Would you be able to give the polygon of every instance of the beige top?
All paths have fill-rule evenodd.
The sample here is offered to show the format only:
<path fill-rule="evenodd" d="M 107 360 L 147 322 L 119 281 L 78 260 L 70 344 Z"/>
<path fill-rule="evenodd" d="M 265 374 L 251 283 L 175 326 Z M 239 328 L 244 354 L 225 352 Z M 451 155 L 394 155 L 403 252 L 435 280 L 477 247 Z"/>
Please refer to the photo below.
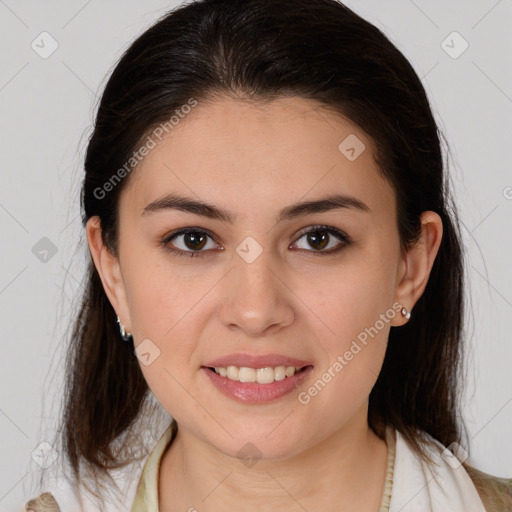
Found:
<path fill-rule="evenodd" d="M 158 485 L 160 461 L 165 450 L 168 445 L 174 438 L 176 431 L 176 424 L 174 421 L 164 433 L 147 460 L 140 478 L 134 500 L 132 505 L 131 512 L 158 512 Z M 396 437 L 394 429 L 388 428 L 386 432 L 386 441 L 388 448 L 388 453 L 386 477 L 384 489 L 380 507 L 378 512 L 389 512 L 390 501 L 393 482 L 393 475 L 395 455 Z"/>

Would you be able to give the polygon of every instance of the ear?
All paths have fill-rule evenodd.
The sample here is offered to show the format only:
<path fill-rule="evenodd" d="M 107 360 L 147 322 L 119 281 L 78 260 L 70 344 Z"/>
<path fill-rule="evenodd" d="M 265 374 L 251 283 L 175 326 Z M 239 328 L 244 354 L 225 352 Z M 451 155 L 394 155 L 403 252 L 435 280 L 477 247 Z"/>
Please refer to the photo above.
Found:
<path fill-rule="evenodd" d="M 126 291 L 118 258 L 107 248 L 103 241 L 100 219 L 97 215 L 87 220 L 86 231 L 89 248 L 96 268 L 100 277 L 106 294 L 111 304 L 128 332 L 131 332 L 128 303 L 126 297 Z"/>
<path fill-rule="evenodd" d="M 410 312 L 423 293 L 427 285 L 431 270 L 439 249 L 443 232 L 442 220 L 438 214 L 432 211 L 424 211 L 420 217 L 422 228 L 421 236 L 417 243 L 407 251 L 400 261 L 398 275 L 398 282 L 395 294 L 395 300 Z M 391 324 L 397 326 L 405 324 L 407 321 L 403 315 L 399 314 L 391 321 Z"/>

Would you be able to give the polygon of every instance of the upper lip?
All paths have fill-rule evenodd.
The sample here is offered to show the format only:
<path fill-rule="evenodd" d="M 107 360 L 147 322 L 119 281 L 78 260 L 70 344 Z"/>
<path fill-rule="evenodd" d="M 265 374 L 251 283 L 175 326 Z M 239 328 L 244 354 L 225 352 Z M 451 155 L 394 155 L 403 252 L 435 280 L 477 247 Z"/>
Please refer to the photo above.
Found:
<path fill-rule="evenodd" d="M 277 354 L 268 354 L 254 355 L 243 353 L 233 353 L 208 362 L 203 366 L 208 367 L 224 367 L 231 366 L 257 368 L 284 366 L 303 367 L 313 364 L 311 362 Z"/>

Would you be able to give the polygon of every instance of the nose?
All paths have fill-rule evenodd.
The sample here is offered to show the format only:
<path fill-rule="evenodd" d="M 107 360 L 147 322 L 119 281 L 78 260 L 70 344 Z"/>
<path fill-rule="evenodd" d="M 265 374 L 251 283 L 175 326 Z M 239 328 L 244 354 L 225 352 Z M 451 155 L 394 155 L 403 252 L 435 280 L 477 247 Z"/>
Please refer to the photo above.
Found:
<path fill-rule="evenodd" d="M 273 260 L 272 255 L 269 250 L 265 249 L 253 262 L 248 262 L 238 255 L 234 256 L 233 269 L 225 276 L 225 298 L 220 310 L 220 318 L 222 323 L 230 329 L 239 329 L 247 337 L 261 337 L 271 332 L 276 332 L 292 323 L 294 319 L 293 298 L 293 293 L 286 281 L 286 277 L 283 272 Z"/>

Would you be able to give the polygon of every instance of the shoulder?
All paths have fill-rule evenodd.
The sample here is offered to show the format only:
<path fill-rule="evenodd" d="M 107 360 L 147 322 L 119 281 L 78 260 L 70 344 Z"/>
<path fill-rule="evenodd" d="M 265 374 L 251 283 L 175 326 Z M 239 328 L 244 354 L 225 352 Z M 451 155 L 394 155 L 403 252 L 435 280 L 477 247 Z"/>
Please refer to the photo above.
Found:
<path fill-rule="evenodd" d="M 469 465 L 465 465 L 466 470 L 473 482 L 485 507 L 487 512 L 498 512 L 508 510 L 512 510 L 512 478 L 500 478 L 483 472 Z"/>
<path fill-rule="evenodd" d="M 488 512 L 475 486 L 465 468 L 448 449 L 427 433 L 420 436 L 421 449 L 397 430 L 396 434 L 397 438 L 392 492 L 389 511 L 394 512 L 416 512 L 420 510 L 430 510 L 434 512 L 444 512 L 448 510 L 453 510 L 469 512 Z"/>
<path fill-rule="evenodd" d="M 25 504 L 25 511 L 30 512 L 62 512 L 54 497 L 50 492 L 46 492 L 41 494 L 37 497 L 32 499 Z"/>
<path fill-rule="evenodd" d="M 459 467 L 463 470 L 474 487 L 484 507 L 486 512 L 499 512 L 512 511 L 512 478 L 501 478 L 488 474 L 477 469 L 461 459 L 461 463 L 453 466 L 451 462 L 447 465 L 453 468 Z M 431 436 L 425 432 L 426 439 L 430 441 L 431 446 L 435 447 L 434 452 L 447 462 L 451 458 L 452 452 Z M 438 462 L 440 457 L 437 457 Z"/>
<path fill-rule="evenodd" d="M 143 471 L 151 457 L 150 453 L 135 458 L 128 465 L 108 472 L 111 479 L 96 482 L 88 480 L 80 483 L 68 476 L 70 472 L 62 469 L 54 475 L 27 492 L 25 500 L 31 497 L 18 512 L 99 512 L 125 512 L 131 509 Z M 151 429 L 149 437 L 143 442 L 156 457 L 176 432 L 176 422 L 169 423 L 164 416 L 161 426 L 155 430 L 158 434 L 153 434 Z"/>
<path fill-rule="evenodd" d="M 73 481 L 70 480 L 62 475 L 54 475 L 51 479 L 47 480 L 41 488 L 32 490 L 28 496 L 31 497 L 25 504 L 22 510 L 28 512 L 65 512 L 71 510 L 82 510 L 80 498 L 80 493 Z"/>
<path fill-rule="evenodd" d="M 61 474 L 47 483 L 43 487 L 28 495 L 31 499 L 25 499 L 24 507 L 19 512 L 99 512 L 126 512 L 135 492 L 135 478 L 141 470 L 136 464 L 131 464 L 126 472 L 114 471 L 111 475 L 115 485 L 107 485 L 106 480 L 101 487 L 90 481 L 78 483 Z"/>

